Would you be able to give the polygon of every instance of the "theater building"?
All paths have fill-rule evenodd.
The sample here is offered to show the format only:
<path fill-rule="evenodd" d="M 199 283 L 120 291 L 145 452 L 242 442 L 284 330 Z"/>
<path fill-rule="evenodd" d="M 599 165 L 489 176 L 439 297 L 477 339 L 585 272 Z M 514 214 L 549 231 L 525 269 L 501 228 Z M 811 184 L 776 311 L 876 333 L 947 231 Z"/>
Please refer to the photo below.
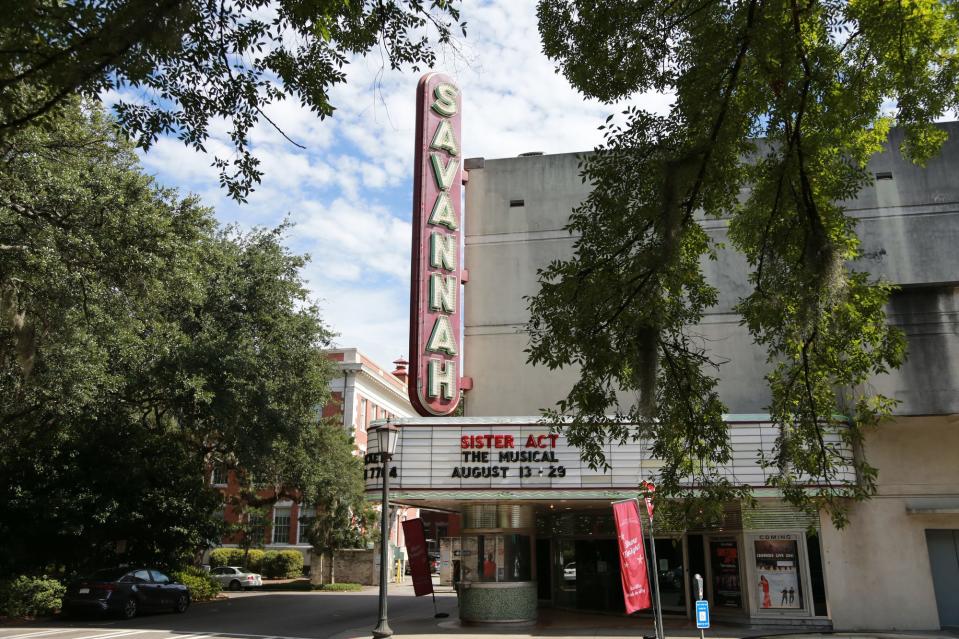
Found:
<path fill-rule="evenodd" d="M 544 606 L 607 612 L 623 611 L 617 544 L 610 503 L 637 496 L 641 480 L 656 480 L 658 464 L 641 440 L 609 448 L 610 471 L 592 470 L 580 461 L 578 451 L 538 422 L 540 410 L 563 398 L 576 379 L 576 370 L 551 371 L 526 364 L 526 297 L 537 292 L 536 272 L 552 260 L 571 257 L 573 240 L 563 228 L 570 212 L 589 192 L 579 177 L 577 153 L 466 160 L 456 184 L 465 184 L 465 213 L 445 210 L 437 231 L 435 201 L 453 188 L 438 172 L 459 161 L 459 123 L 438 147 L 444 115 L 432 111 L 418 128 L 417 178 L 433 180 L 418 186 L 414 220 L 411 398 L 423 417 L 395 420 L 401 428 L 390 495 L 399 503 L 461 514 L 461 534 L 450 538 L 443 568 L 456 580 L 461 619 L 493 622 L 529 620 Z M 872 387 L 900 401 L 894 417 L 869 434 L 862 453 L 879 469 L 878 494 L 868 502 L 852 504 L 848 526 L 838 531 L 826 516 L 811 518 L 785 505 L 766 483 L 756 453 L 771 449 L 777 433 L 767 414 L 766 359 L 740 324 L 733 305 L 749 291 L 744 257 L 728 250 L 703 266 L 721 298 L 698 328 L 717 359 L 730 362 L 721 368 L 719 390 L 727 407 L 734 457 L 726 471 L 735 482 L 753 487 L 757 505 L 724 504 L 725 518 L 705 529 L 681 530 L 661 521 L 655 532 L 656 566 L 665 614 L 691 617 L 694 573 L 704 576 L 713 617 L 731 622 L 829 627 L 836 629 L 927 630 L 959 626 L 959 257 L 959 123 L 943 124 L 951 136 L 939 157 L 920 169 L 899 154 L 900 132 L 892 132 L 886 151 L 870 161 L 876 182 L 848 204 L 869 259 L 855 266 L 899 285 L 889 304 L 888 316 L 908 337 L 909 357 L 902 369 L 871 380 Z M 456 235 L 464 260 L 436 256 L 436 234 Z M 420 112 L 453 93 L 438 92 L 435 78 L 421 85 Z M 436 281 L 457 277 L 456 304 L 436 296 Z M 702 222 L 715 241 L 725 240 L 725 220 Z M 380 482 L 371 476 L 367 484 L 370 499 L 378 499 Z M 465 405 L 462 418 L 443 414 L 460 400 Z"/>

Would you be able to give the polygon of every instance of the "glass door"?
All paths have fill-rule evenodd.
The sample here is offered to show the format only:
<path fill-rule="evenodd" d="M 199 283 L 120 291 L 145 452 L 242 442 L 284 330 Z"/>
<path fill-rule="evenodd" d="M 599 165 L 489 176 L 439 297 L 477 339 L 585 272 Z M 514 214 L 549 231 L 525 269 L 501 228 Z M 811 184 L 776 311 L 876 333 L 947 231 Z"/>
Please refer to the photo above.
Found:
<path fill-rule="evenodd" d="M 555 587 L 555 605 L 559 607 L 576 608 L 576 591 L 577 577 L 575 543 L 572 539 L 559 538 L 555 540 L 555 561 L 553 571 Z"/>
<path fill-rule="evenodd" d="M 655 542 L 656 554 L 656 572 L 658 579 L 663 611 L 687 613 L 685 576 L 683 558 L 683 543 L 681 538 L 656 538 Z M 652 556 L 648 555 L 648 560 L 652 563 Z"/>

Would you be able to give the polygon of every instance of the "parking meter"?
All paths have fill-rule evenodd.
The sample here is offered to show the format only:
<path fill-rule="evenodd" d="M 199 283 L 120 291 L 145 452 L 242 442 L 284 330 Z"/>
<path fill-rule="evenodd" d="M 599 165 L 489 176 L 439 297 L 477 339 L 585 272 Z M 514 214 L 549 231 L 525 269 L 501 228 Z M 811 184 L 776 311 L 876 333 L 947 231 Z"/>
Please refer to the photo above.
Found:
<path fill-rule="evenodd" d="M 709 617 L 708 602 L 704 600 L 703 579 L 698 573 L 694 577 L 696 583 L 698 596 L 695 607 L 697 627 L 699 630 L 701 639 L 705 639 L 705 629 L 710 627 Z"/>

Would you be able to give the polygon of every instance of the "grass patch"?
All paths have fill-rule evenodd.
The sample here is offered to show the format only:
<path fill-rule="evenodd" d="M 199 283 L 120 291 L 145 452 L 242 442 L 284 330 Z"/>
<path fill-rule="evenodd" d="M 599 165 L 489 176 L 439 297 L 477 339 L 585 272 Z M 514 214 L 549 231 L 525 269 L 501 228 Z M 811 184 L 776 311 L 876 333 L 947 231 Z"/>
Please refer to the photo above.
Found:
<path fill-rule="evenodd" d="M 313 590 L 335 592 L 353 592 L 360 591 L 364 588 L 361 584 L 345 582 L 344 583 L 318 584 L 313 586 Z"/>

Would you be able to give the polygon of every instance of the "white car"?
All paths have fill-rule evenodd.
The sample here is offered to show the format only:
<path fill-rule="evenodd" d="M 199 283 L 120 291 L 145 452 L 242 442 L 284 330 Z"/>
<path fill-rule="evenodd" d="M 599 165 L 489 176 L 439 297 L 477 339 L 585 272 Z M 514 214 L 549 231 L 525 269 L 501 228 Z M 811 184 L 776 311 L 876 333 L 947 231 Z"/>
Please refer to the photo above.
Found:
<path fill-rule="evenodd" d="M 223 566 L 212 568 L 210 572 L 211 576 L 220 583 L 223 588 L 236 591 L 243 589 L 247 589 L 262 586 L 262 580 L 261 575 L 254 573 L 245 571 L 243 568 L 234 566 Z"/>
<path fill-rule="evenodd" d="M 572 562 L 565 565 L 563 573 L 563 577 L 565 581 L 576 581 L 576 562 Z"/>

